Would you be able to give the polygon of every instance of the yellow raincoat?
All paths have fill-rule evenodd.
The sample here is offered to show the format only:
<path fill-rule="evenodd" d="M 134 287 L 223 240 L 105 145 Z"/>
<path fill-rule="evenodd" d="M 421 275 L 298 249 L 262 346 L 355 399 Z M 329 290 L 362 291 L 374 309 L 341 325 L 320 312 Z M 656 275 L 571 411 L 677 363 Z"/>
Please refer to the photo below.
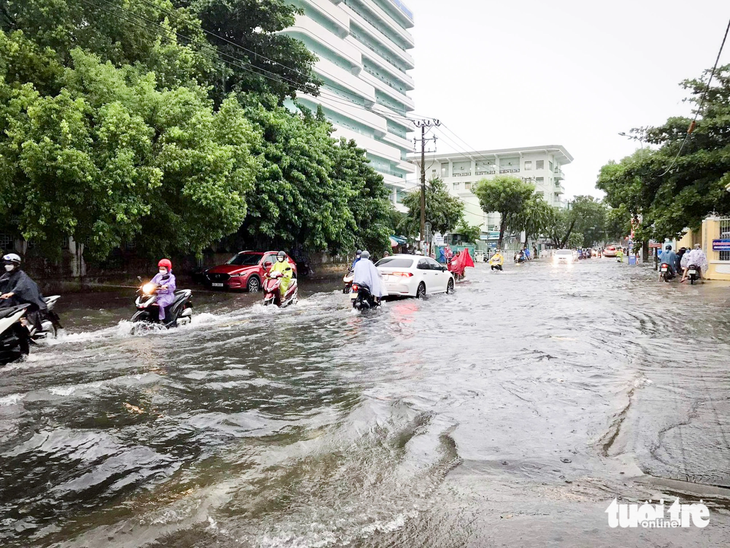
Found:
<path fill-rule="evenodd" d="M 280 293 L 283 298 L 287 290 L 291 283 L 291 280 L 293 276 L 293 270 L 289 262 L 286 258 L 282 261 L 276 261 L 269 271 L 269 274 L 272 274 L 276 272 L 281 272 L 282 274 L 281 282 L 280 287 Z"/>
<path fill-rule="evenodd" d="M 498 252 L 499 253 L 496 253 L 490 258 L 489 263 L 491 265 L 503 265 L 504 261 L 502 254 Z"/>

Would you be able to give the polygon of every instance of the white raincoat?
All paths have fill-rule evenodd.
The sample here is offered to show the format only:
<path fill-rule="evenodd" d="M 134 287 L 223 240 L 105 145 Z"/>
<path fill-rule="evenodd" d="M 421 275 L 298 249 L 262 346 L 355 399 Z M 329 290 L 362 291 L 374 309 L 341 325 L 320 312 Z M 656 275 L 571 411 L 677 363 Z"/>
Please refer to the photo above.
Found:
<path fill-rule="evenodd" d="M 357 285 L 367 285 L 370 289 L 372 295 L 376 297 L 388 296 L 386 291 L 379 272 L 371 260 L 362 258 L 355 265 L 353 277 L 353 283 Z"/>
<path fill-rule="evenodd" d="M 700 249 L 693 249 L 688 252 L 684 254 L 682 258 L 681 263 L 682 268 L 686 268 L 692 265 L 699 266 L 703 272 L 707 271 L 708 263 L 705 253 Z"/>

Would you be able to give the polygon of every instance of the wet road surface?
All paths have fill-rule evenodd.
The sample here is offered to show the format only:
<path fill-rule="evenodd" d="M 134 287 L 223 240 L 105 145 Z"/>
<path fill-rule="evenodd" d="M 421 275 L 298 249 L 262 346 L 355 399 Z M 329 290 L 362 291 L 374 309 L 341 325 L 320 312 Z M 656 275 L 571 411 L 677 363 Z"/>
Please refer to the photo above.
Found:
<path fill-rule="evenodd" d="M 199 293 L 193 325 L 167 332 L 130 336 L 125 318 L 132 314 L 130 296 L 95 292 L 74 308 L 70 296 L 61 311 L 69 333 L 35 351 L 27 361 L 0 368 L 0 540 L 4 546 L 113 547 L 187 547 L 656 546 L 727 546 L 730 535 L 730 287 L 716 282 L 698 286 L 658 283 L 652 269 L 596 259 L 569 266 L 535 262 L 492 273 L 479 264 L 452 295 L 390 302 L 371 317 L 354 314 L 336 282 L 305 287 L 299 305 L 282 311 L 254 304 L 260 296 Z M 609 529 L 605 510 L 615 497 L 630 502 L 677 497 L 684 502 L 704 500 L 711 512 L 709 527 L 675 530 Z"/>

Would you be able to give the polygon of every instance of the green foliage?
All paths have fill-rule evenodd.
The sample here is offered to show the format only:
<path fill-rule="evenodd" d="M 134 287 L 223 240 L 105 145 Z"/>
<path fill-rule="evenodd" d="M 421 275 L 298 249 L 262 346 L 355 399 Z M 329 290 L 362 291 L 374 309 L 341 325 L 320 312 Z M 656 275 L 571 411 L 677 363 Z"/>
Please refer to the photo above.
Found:
<path fill-rule="evenodd" d="M 201 20 L 203 29 L 210 32 L 208 39 L 231 65 L 223 72 L 223 83 L 220 92 L 231 91 L 262 94 L 271 93 L 281 101 L 288 96 L 295 97 L 297 90 L 316 95 L 321 83 L 311 70 L 317 59 L 303 43 L 279 32 L 294 25 L 296 15 L 301 12 L 287 0 L 237 0 L 233 2 L 226 0 L 173 0 L 174 5 L 189 7 Z M 238 70 L 237 64 L 254 70 Z"/>
<path fill-rule="evenodd" d="M 472 190 L 479 199 L 482 208 L 486 213 L 497 212 L 501 214 L 500 227 L 500 234 L 497 247 L 501 248 L 505 232 L 507 228 L 517 229 L 524 220 L 524 214 L 533 196 L 535 189 L 533 185 L 526 183 L 519 178 L 499 175 L 491 179 L 484 179 L 478 182 Z"/>
<path fill-rule="evenodd" d="M 714 80 L 715 84 L 709 89 L 696 127 L 683 146 L 691 120 L 679 117 L 670 118 L 661 126 L 634 129 L 632 133 L 634 138 L 653 147 L 640 150 L 618 162 L 610 162 L 602 168 L 596 186 L 605 191 L 608 204 L 624 213 L 641 218 L 637 239 L 653 238 L 660 241 L 667 237 L 679 236 L 687 227 L 696 228 L 706 216 L 712 213 L 730 214 L 730 194 L 725 190 L 730 182 L 730 134 L 727 130 L 730 117 L 730 65 L 718 68 Z M 682 86 L 692 94 L 686 99 L 699 107 L 700 97 L 707 87 L 705 78 L 685 81 Z"/>
<path fill-rule="evenodd" d="M 546 202 L 542 196 L 533 193 L 526 203 L 522 212 L 514 215 L 511 228 L 520 232 L 524 231 L 525 235 L 524 245 L 527 246 L 528 240 L 531 238 L 537 237 L 545 233 L 550 222 L 553 208 Z"/>
<path fill-rule="evenodd" d="M 0 93 L 9 99 L 0 109 L 0 126 L 5 128 L 5 138 L 0 140 L 0 161 L 7 175 L 0 187 L 4 217 L 11 219 L 24 238 L 52 246 L 68 235 L 85 244 L 92 254 L 102 258 L 113 248 L 138 236 L 152 251 L 182 250 L 200 252 L 210 242 L 238 228 L 246 213 L 245 195 L 251 187 L 256 164 L 248 148 L 258 139 L 235 99 L 226 101 L 219 112 L 214 112 L 204 88 L 188 87 L 160 90 L 154 75 L 129 66 L 117 68 L 77 49 L 71 52 L 72 67 L 65 70 L 60 80 L 64 84 L 57 95 L 42 96 L 29 83 L 15 90 L 4 84 L 4 75 L 0 75 Z"/>
<path fill-rule="evenodd" d="M 333 149 L 334 164 L 332 176 L 339 187 L 351 189 L 348 207 L 353 215 L 356 228 L 354 235 L 354 247 L 380 253 L 389 249 L 389 236 L 393 233 L 391 227 L 391 213 L 394 209 L 389 199 L 389 195 L 384 183 L 383 177 L 370 166 L 364 150 L 359 148 L 353 140 L 348 141 L 343 138 Z M 341 243 L 342 249 L 349 244 L 349 240 Z"/>
<path fill-rule="evenodd" d="M 450 194 L 442 180 L 438 178 L 434 178 L 426 183 L 425 203 L 425 221 L 431 223 L 432 231 L 444 234 L 451 231 L 462 218 L 464 205 L 460 200 Z M 403 205 L 409 209 L 408 220 L 409 233 L 415 234 L 420 232 L 421 205 L 421 187 L 408 193 L 403 200 Z"/>
<path fill-rule="evenodd" d="M 464 243 L 475 243 L 479 241 L 481 236 L 481 230 L 480 226 L 469 225 L 462 218 L 457 227 L 453 231 L 454 234 L 458 235 L 457 241 Z"/>

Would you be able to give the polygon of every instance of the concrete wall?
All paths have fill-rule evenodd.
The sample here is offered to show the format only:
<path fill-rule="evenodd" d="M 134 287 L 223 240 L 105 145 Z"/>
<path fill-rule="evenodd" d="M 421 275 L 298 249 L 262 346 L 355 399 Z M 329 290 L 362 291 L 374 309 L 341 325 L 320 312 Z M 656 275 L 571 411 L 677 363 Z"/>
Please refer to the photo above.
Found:
<path fill-rule="evenodd" d="M 683 247 L 690 249 L 699 243 L 707 256 L 709 267 L 705 275 L 707 280 L 730 281 L 730 261 L 721 261 L 719 252 L 712 250 L 712 240 L 720 238 L 720 219 L 716 218 L 708 218 L 703 221 L 701 229 L 697 231 L 690 230 L 681 238 L 677 244 L 677 249 Z"/>

